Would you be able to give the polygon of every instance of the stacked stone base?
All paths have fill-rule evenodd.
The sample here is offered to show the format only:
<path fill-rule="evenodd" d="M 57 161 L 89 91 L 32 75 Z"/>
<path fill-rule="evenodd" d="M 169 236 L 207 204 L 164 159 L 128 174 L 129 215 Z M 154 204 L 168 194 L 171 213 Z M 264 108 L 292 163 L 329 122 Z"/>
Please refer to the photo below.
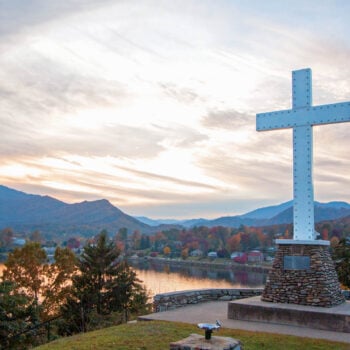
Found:
<path fill-rule="evenodd" d="M 345 302 L 345 299 L 341 291 L 340 286 L 335 268 L 329 252 L 329 248 L 327 245 L 307 244 L 288 244 L 280 243 L 278 247 L 272 269 L 269 273 L 265 287 L 261 297 L 262 301 L 277 303 L 287 303 L 312 306 L 329 307 L 335 306 Z M 303 268 L 299 267 L 295 269 L 286 266 L 286 258 L 291 258 L 300 257 L 308 259 L 309 265 Z"/>

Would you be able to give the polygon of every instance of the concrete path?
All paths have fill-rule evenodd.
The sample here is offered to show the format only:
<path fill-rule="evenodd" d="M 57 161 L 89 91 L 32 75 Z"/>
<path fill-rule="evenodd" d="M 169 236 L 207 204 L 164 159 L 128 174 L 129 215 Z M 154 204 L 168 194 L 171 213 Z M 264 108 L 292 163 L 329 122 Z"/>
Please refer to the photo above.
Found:
<path fill-rule="evenodd" d="M 215 323 L 216 319 L 221 322 L 223 328 L 238 329 L 243 330 L 264 332 L 291 335 L 295 335 L 295 336 L 329 340 L 350 343 L 350 333 L 344 333 L 320 330 L 312 329 L 304 327 L 300 327 L 284 325 L 256 322 L 233 320 L 227 318 L 228 302 L 220 301 L 213 301 L 192 305 L 177 309 L 163 312 L 155 313 L 139 317 L 138 320 L 161 320 L 196 324 L 205 322 L 206 323 Z"/>

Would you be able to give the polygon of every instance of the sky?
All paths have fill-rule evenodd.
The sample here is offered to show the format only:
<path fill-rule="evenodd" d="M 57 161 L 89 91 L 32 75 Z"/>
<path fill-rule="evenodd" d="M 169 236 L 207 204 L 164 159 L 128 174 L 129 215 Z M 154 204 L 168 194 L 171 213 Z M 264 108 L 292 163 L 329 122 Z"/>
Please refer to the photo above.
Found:
<path fill-rule="evenodd" d="M 256 132 L 255 117 L 258 113 L 291 108 L 291 72 L 296 69 L 311 68 L 313 76 L 313 105 L 350 101 L 350 2 L 346 0 L 283 0 L 156 0 L 0 0 L 0 184 L 32 194 L 48 195 L 69 203 L 105 198 L 129 215 L 157 218 L 213 218 L 244 213 L 259 207 L 278 204 L 292 199 L 292 133 L 291 129 L 263 132 Z M 350 123 L 314 127 L 314 173 L 315 199 L 322 202 L 337 200 L 350 202 L 350 136 Z"/>

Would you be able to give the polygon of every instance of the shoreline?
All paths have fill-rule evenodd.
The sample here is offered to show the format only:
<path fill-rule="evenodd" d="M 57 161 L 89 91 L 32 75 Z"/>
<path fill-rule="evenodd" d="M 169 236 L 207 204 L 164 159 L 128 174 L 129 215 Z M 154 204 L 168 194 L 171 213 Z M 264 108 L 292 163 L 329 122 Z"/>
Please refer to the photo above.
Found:
<path fill-rule="evenodd" d="M 222 261 L 214 261 L 216 260 L 209 261 L 187 260 L 173 259 L 169 258 L 149 257 L 128 257 L 127 260 L 134 263 L 141 264 L 147 262 L 153 262 L 159 264 L 167 265 L 177 267 L 185 266 L 188 267 L 195 266 L 204 268 L 219 269 L 238 271 L 254 272 L 261 273 L 267 273 L 271 270 L 272 266 L 267 266 L 255 264 L 241 264 L 229 261 L 224 262 Z"/>

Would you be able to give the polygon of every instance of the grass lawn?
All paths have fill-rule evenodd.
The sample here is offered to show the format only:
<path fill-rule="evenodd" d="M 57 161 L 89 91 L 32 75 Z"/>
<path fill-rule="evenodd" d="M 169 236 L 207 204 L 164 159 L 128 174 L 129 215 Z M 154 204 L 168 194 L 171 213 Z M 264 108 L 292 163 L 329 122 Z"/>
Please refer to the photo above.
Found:
<path fill-rule="evenodd" d="M 36 348 L 36 350 L 69 350 L 89 350 L 96 349 L 100 350 L 109 349 L 132 350 L 165 350 L 169 349 L 169 343 L 182 339 L 188 336 L 192 333 L 205 334 L 195 326 L 190 324 L 161 321 L 150 321 L 148 322 L 140 322 L 111 327 L 87 333 L 60 339 Z M 263 349 L 276 350 L 290 350 L 294 349 L 319 350 L 349 350 L 350 344 L 341 343 L 319 340 L 274 334 L 262 333 L 228 329 L 221 328 L 218 332 L 214 332 L 213 336 L 229 336 L 241 340 L 244 346 L 244 350 L 259 350 Z"/>

